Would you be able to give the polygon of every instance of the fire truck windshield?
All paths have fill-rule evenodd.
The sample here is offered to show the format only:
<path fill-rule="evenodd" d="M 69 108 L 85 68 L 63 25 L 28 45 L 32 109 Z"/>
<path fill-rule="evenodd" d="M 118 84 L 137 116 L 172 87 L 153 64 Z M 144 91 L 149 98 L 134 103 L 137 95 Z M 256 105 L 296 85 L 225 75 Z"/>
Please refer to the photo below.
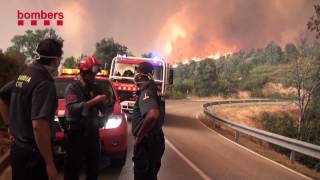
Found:
<path fill-rule="evenodd" d="M 119 63 L 115 63 L 113 68 L 113 72 L 112 76 L 122 78 L 120 77 L 129 78 L 133 78 L 134 76 L 135 68 L 136 64 Z M 158 65 L 156 66 L 154 66 L 154 72 L 153 76 L 154 80 L 162 81 L 163 79 L 163 67 Z"/>

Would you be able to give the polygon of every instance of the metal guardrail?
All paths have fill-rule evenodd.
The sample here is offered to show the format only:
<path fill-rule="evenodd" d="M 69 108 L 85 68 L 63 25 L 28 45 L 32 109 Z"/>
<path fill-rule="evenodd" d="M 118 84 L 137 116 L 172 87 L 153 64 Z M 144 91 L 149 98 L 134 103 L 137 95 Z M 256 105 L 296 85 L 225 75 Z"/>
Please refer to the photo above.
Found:
<path fill-rule="evenodd" d="M 278 100 L 262 99 L 252 99 L 248 100 L 230 100 L 216 101 L 209 103 L 203 104 L 204 113 L 215 121 L 222 123 L 226 125 L 235 130 L 235 140 L 238 144 L 239 140 L 239 132 L 246 134 L 265 141 L 291 150 L 290 159 L 291 162 L 294 162 L 295 152 L 298 152 L 315 158 L 320 160 L 320 146 L 309 143 L 291 138 L 290 138 L 269 132 L 262 130 L 250 127 L 225 119 L 219 117 L 215 115 L 209 111 L 208 107 L 221 105 L 228 104 L 235 104 L 240 103 L 238 104 L 251 103 L 283 103 L 287 102 L 296 103 L 293 101 Z"/>

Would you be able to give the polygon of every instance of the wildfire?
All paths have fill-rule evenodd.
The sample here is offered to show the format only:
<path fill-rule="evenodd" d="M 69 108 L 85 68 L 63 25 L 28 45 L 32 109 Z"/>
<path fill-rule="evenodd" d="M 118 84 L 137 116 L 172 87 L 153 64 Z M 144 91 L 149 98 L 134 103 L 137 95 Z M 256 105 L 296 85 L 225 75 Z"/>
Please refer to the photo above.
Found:
<path fill-rule="evenodd" d="M 162 48 L 162 52 L 166 58 L 172 63 L 176 63 L 189 64 L 192 60 L 197 62 L 207 58 L 214 59 L 218 59 L 223 56 L 227 56 L 239 49 L 235 46 L 231 46 L 229 45 L 218 37 L 214 36 L 207 38 L 204 36 L 199 36 L 199 27 L 194 25 L 196 24 L 190 21 L 190 19 L 186 19 L 185 16 L 184 11 L 181 11 L 168 20 L 166 24 L 162 30 L 159 41 L 163 44 Z"/>
<path fill-rule="evenodd" d="M 194 56 L 191 58 L 184 58 L 180 61 L 184 64 L 188 64 L 189 62 L 189 60 L 195 61 L 197 62 L 207 58 L 216 60 L 223 56 L 228 56 L 232 54 L 232 51 L 229 51 L 222 53 L 219 51 L 215 52 L 217 53 L 213 53 L 207 56 L 200 57 Z"/>
<path fill-rule="evenodd" d="M 211 55 L 207 56 L 207 58 L 214 59 L 218 59 L 223 56 L 227 56 L 232 54 L 232 51 L 229 51 L 222 53 L 218 51 L 219 52 L 217 52 L 213 54 L 209 54 Z"/>
<path fill-rule="evenodd" d="M 169 29 L 169 35 L 168 39 L 165 44 L 165 54 L 169 55 L 170 53 L 171 55 L 172 49 L 172 44 L 179 38 L 186 38 L 186 36 L 187 36 L 185 31 L 177 24 L 172 24 Z"/>
<path fill-rule="evenodd" d="M 178 61 L 183 63 L 181 64 L 187 65 L 185 64 L 190 64 L 191 61 L 195 61 L 198 62 L 207 58 L 216 60 L 222 57 L 223 56 L 225 56 L 226 57 L 231 55 L 232 53 L 232 51 L 227 51 L 223 53 L 222 53 L 219 51 L 215 52 L 217 53 L 213 53 L 209 55 L 204 57 L 200 57 L 194 56 L 191 58 L 184 58 L 180 61 Z M 175 63 L 171 66 L 174 68 L 178 67 L 180 65 L 177 63 Z"/>

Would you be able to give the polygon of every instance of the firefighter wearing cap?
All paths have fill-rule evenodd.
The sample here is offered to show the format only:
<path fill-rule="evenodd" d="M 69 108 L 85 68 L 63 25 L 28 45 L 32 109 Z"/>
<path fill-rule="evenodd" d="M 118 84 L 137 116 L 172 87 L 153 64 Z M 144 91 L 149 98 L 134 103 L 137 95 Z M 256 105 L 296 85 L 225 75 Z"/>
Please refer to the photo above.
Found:
<path fill-rule="evenodd" d="M 50 124 L 54 119 L 57 103 L 56 91 L 53 78 L 50 74 L 56 71 L 60 63 L 62 52 L 62 43 L 52 39 L 45 39 L 40 42 L 36 51 L 37 56 L 36 61 L 28 66 L 24 72 L 17 77 L 14 81 L 10 82 L 1 88 L 0 93 L 0 110 L 4 121 L 9 123 L 9 129 L 12 135 L 13 139 L 10 152 L 12 173 L 12 180 L 56 179 L 58 173 L 54 163 L 51 143 Z"/>
<path fill-rule="evenodd" d="M 78 68 L 80 69 L 80 80 L 68 85 L 65 92 L 66 110 L 67 110 L 66 115 L 67 128 L 66 133 L 66 153 L 65 166 L 64 179 L 69 180 L 75 180 L 79 178 L 82 163 L 85 158 L 87 179 L 92 180 L 96 180 L 98 176 L 98 165 L 100 152 L 99 137 L 99 128 L 101 117 L 104 113 L 104 104 L 108 100 L 108 95 L 104 94 L 100 88 L 94 83 L 95 79 L 95 76 L 100 69 L 96 60 L 93 56 L 88 56 L 81 60 Z"/>
<path fill-rule="evenodd" d="M 152 78 L 153 67 L 151 63 L 143 62 L 137 67 L 134 79 L 135 82 L 139 88 L 139 91 L 137 93 L 138 97 L 134 107 L 134 112 L 132 118 L 132 132 L 135 137 L 135 142 L 133 155 L 134 169 L 134 180 L 153 180 L 157 179 L 157 174 L 160 168 L 161 164 L 161 159 L 165 149 L 164 136 L 162 129 L 165 113 L 165 107 L 164 102 L 161 98 L 157 93 L 157 88 L 156 84 Z"/>

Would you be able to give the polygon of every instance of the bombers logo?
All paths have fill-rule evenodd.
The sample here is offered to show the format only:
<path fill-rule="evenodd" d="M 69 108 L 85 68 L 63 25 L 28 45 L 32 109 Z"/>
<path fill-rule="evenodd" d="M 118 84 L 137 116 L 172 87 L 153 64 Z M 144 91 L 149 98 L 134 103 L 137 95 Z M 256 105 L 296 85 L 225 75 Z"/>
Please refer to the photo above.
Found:
<path fill-rule="evenodd" d="M 27 23 L 29 22 L 31 26 L 43 25 L 46 26 L 54 25 L 61 26 L 63 25 L 63 19 L 64 17 L 63 12 L 46 12 L 42 10 L 39 12 L 23 12 L 19 10 L 17 10 L 17 25 L 19 26 L 23 26 Z"/>

